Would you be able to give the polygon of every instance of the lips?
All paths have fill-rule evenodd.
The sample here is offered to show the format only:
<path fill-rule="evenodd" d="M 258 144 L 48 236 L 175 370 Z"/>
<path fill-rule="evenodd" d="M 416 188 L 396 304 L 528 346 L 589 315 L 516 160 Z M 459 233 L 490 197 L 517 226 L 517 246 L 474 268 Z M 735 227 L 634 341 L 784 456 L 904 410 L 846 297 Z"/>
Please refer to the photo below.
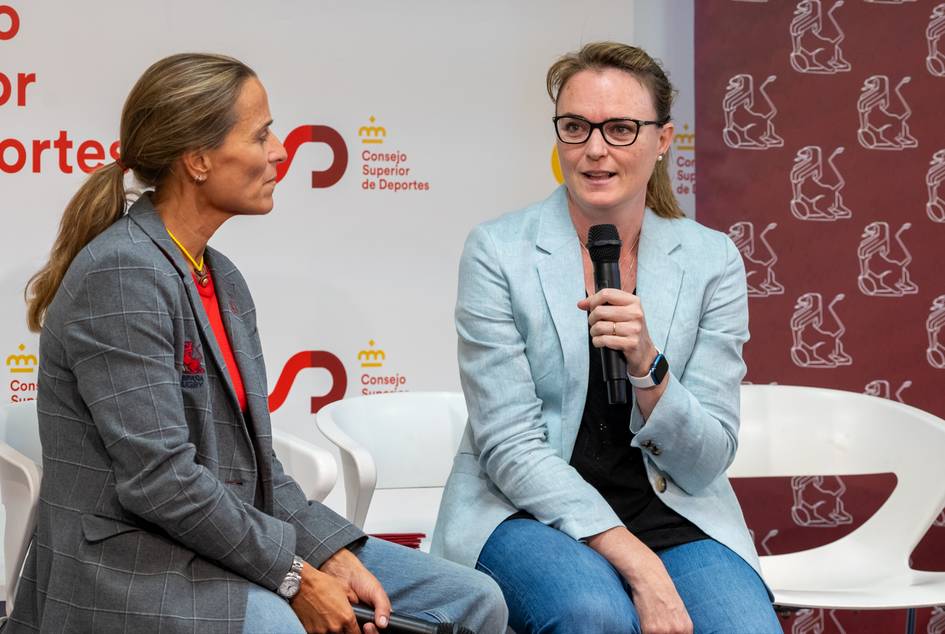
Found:
<path fill-rule="evenodd" d="M 585 171 L 581 173 L 585 178 L 592 182 L 606 182 L 617 174 L 614 172 L 599 170 L 593 170 L 591 171 Z"/>

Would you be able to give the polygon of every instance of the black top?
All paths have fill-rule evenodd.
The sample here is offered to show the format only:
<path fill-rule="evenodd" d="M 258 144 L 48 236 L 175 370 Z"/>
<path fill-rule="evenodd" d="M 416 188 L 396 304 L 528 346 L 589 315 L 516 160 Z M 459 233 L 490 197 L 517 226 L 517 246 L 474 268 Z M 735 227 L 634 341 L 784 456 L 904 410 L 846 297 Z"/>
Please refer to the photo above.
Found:
<path fill-rule="evenodd" d="M 706 538 L 705 534 L 695 525 L 665 505 L 654 491 L 648 480 L 641 450 L 630 445 L 633 435 L 628 427 L 633 403 L 610 405 L 607 400 L 600 349 L 593 347 L 589 338 L 590 357 L 588 389 L 584 412 L 570 463 L 586 481 L 598 490 L 628 529 L 632 533 L 652 550 L 659 550 Z"/>

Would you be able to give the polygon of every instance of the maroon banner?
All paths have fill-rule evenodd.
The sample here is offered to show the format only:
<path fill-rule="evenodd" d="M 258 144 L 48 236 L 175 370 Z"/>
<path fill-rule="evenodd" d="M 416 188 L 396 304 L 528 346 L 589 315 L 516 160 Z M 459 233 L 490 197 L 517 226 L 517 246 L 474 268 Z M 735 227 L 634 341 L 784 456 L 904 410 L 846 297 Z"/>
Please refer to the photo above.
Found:
<path fill-rule="evenodd" d="M 746 348 L 747 381 L 831 387 L 893 398 L 945 418 L 945 116 L 945 3 L 910 0 L 714 0 L 695 3 L 696 116 L 698 180 L 696 207 L 699 221 L 729 234 L 743 255 L 748 277 L 752 338 Z M 801 474 L 789 480 L 735 483 L 761 554 L 794 551 L 834 540 L 867 520 L 895 484 L 890 478 L 821 477 Z M 785 632 L 904 632 L 903 612 L 816 611 L 801 611 L 785 621 Z M 912 555 L 915 568 L 945 571 L 945 518 L 942 514 Z M 945 633 L 945 610 L 920 610 L 917 632 Z M 889 449 L 895 451 L 895 430 L 889 430 Z"/>

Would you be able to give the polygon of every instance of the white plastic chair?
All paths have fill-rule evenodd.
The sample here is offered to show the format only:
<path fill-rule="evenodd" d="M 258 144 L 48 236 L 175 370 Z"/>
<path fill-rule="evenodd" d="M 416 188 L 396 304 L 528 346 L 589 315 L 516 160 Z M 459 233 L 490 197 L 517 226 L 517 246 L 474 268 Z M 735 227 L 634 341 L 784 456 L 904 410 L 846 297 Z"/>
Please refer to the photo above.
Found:
<path fill-rule="evenodd" d="M 776 605 L 820 609 L 908 609 L 914 623 L 914 608 L 945 605 L 945 573 L 913 570 L 909 564 L 909 556 L 945 505 L 945 420 L 898 402 L 862 394 L 828 389 L 774 385 L 746 385 L 742 387 L 741 425 L 737 457 L 727 473 L 731 477 L 780 477 L 805 475 L 840 476 L 894 472 L 898 482 L 893 492 L 876 513 L 854 531 L 831 543 L 799 552 L 761 557 L 762 574 L 774 593 Z"/>
<path fill-rule="evenodd" d="M 273 428 L 273 449 L 284 469 L 299 485 L 309 500 L 323 501 L 332 490 L 337 480 L 337 464 L 333 455 L 326 449 L 319 447 L 285 431 Z"/>
<path fill-rule="evenodd" d="M 3 546 L 4 564 L 4 595 L 7 615 L 12 612 L 17 583 L 25 560 L 36 521 L 35 515 L 42 476 L 42 455 L 35 401 L 8 405 L 0 416 L 0 499 L 4 507 L 5 516 Z"/>
<path fill-rule="evenodd" d="M 375 490 L 404 490 L 405 495 L 393 495 L 399 503 L 395 512 L 384 518 L 384 527 L 397 529 L 397 521 L 417 522 L 404 527 L 423 530 L 429 537 L 435 522 L 441 496 L 466 424 L 467 414 L 463 394 L 456 392 L 407 392 L 381 394 L 336 401 L 322 408 L 316 415 L 316 426 L 340 450 L 346 497 L 346 517 L 353 523 L 363 529 Z"/>

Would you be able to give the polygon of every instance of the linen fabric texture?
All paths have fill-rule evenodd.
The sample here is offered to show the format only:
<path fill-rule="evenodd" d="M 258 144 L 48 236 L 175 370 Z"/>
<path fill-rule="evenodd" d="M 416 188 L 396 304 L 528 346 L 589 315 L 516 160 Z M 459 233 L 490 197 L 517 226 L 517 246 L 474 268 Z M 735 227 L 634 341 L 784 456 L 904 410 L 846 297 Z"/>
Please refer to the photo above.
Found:
<path fill-rule="evenodd" d="M 567 209 L 567 190 L 563 185 L 544 201 L 477 226 L 468 237 L 460 263 L 456 321 L 461 381 L 470 417 L 445 489 L 430 552 L 474 567 L 484 544 L 501 522 L 521 509 L 578 541 L 622 524 L 604 497 L 569 464 L 584 409 L 588 380 L 587 315 L 575 305 L 585 294 L 581 248 Z M 649 482 L 664 503 L 759 570 L 758 557 L 725 471 L 735 456 L 739 421 L 739 386 L 746 369 L 740 352 L 749 335 L 746 278 L 741 256 L 728 236 L 686 219 L 664 219 L 646 209 L 639 244 L 637 288 L 651 338 L 671 363 L 667 388 L 646 422 L 635 404 L 628 419 L 633 446 L 642 448 Z"/>

